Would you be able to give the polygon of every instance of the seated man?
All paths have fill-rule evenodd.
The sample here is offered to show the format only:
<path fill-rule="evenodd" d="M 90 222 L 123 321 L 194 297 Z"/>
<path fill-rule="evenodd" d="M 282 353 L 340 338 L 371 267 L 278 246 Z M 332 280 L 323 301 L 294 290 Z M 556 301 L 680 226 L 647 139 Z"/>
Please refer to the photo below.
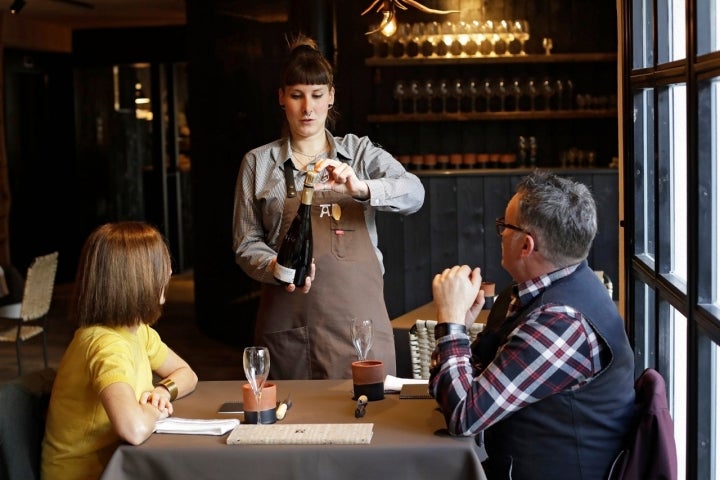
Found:
<path fill-rule="evenodd" d="M 432 291 L 438 311 L 437 340 L 431 367 L 430 388 L 445 416 L 449 432 L 454 435 L 474 435 L 482 433 L 488 457 L 483 463 L 488 479 L 604 479 L 631 425 L 634 399 L 634 360 L 621 317 L 603 285 L 585 261 L 597 230 L 595 201 L 585 185 L 542 172 L 536 172 L 524 178 L 506 208 L 505 216 L 496 221 L 502 244 L 502 264 L 515 282 L 499 295 L 490 313 L 486 327 L 471 346 L 465 328 L 473 322 L 483 305 L 480 269 L 457 265 L 435 276 Z"/>

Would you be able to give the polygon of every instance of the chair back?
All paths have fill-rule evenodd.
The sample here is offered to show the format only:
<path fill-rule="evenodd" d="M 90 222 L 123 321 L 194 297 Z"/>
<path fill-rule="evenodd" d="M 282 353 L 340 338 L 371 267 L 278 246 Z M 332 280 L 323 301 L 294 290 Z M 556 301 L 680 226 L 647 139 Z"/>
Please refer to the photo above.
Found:
<path fill-rule="evenodd" d="M 0 385 L 0 480 L 40 480 L 41 449 L 45 426 L 45 419 L 51 391 L 56 372 L 52 367 L 30 373 L 10 382 Z"/>
<path fill-rule="evenodd" d="M 56 274 L 58 258 L 58 252 L 54 252 L 47 255 L 36 257 L 27 272 L 21 308 L 21 318 L 26 321 L 31 320 L 35 320 L 42 317 L 48 313 L 51 304 Z"/>
<path fill-rule="evenodd" d="M 435 347 L 434 327 L 438 324 L 436 320 L 417 320 L 415 325 L 410 329 L 409 338 L 412 372 L 414 379 L 429 379 L 430 374 L 429 367 L 432 353 Z M 474 323 L 468 332 L 471 344 L 485 325 L 480 323 Z"/>
<path fill-rule="evenodd" d="M 677 480 L 677 456 L 673 424 L 668 405 L 665 380 L 655 369 L 647 368 L 637 379 L 635 383 L 636 398 L 634 423 L 627 439 L 627 446 L 617 457 L 611 468 L 608 480 L 631 480 L 654 479 Z"/>

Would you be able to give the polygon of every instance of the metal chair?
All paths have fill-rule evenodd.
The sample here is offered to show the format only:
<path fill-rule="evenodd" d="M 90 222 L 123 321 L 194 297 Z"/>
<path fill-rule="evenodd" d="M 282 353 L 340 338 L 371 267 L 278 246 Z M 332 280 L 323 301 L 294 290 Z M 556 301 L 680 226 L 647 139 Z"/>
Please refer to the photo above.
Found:
<path fill-rule="evenodd" d="M 48 365 L 48 360 L 45 321 L 51 305 L 58 259 L 58 251 L 47 255 L 36 257 L 27 272 L 22 301 L 0 307 L 0 319 L 8 319 L 14 321 L 16 325 L 0 332 L 0 342 L 14 342 L 16 345 L 19 375 L 22 375 L 21 347 L 23 342 L 38 335 L 42 335 L 44 363 L 46 369 Z"/>

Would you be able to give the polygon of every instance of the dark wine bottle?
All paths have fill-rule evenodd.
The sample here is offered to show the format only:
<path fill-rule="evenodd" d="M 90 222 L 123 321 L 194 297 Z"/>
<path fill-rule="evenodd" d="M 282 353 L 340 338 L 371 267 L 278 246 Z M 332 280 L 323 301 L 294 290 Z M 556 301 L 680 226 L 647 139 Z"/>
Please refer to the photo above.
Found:
<path fill-rule="evenodd" d="M 311 219 L 310 215 L 315 182 L 317 173 L 313 171 L 307 171 L 301 198 L 301 202 L 297 213 L 284 237 L 279 250 L 273 274 L 276 280 L 284 285 L 294 284 L 298 287 L 303 287 L 310 270 L 313 256 L 313 243 Z"/>

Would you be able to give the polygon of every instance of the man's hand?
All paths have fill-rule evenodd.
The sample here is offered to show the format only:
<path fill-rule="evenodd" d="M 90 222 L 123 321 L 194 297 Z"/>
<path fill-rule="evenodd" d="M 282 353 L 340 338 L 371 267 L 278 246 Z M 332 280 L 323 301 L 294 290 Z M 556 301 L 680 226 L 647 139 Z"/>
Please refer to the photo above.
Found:
<path fill-rule="evenodd" d="M 444 322 L 462 324 L 469 328 L 473 324 L 484 304 L 484 295 L 480 289 L 482 278 L 478 267 L 471 270 L 469 266 L 463 265 L 446 269 L 434 277 L 432 285 L 434 301 L 437 308 L 437 318 L 440 323 Z"/>

